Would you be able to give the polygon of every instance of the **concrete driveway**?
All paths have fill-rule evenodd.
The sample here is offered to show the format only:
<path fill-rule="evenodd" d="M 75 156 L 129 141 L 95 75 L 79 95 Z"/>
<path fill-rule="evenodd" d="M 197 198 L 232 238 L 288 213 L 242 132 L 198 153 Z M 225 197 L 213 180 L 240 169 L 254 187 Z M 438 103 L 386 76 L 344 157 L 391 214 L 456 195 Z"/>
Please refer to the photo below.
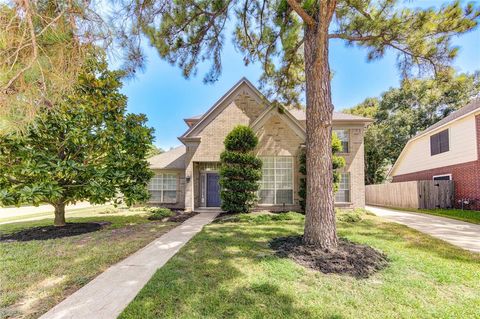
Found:
<path fill-rule="evenodd" d="M 467 250 L 480 253 L 480 225 L 469 223 L 447 218 L 425 214 L 410 212 L 400 211 L 392 209 L 372 206 L 366 206 L 366 209 L 372 212 L 376 215 L 391 221 L 402 224 L 440 239 Z"/>

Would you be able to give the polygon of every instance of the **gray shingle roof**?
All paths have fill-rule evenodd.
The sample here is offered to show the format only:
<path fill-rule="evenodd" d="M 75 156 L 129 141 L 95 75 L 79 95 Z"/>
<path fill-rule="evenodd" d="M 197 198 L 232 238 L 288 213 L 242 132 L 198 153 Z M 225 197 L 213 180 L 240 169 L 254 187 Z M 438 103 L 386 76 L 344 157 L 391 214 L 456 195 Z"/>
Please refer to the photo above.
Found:
<path fill-rule="evenodd" d="M 186 146 L 182 145 L 168 151 L 158 155 L 156 155 L 148 159 L 151 169 L 185 169 L 185 162 Z"/>
<path fill-rule="evenodd" d="M 367 118 L 350 114 L 339 112 L 333 112 L 333 121 L 357 121 L 370 122 L 374 120 Z M 306 119 L 306 113 L 304 109 L 293 109 L 288 111 L 298 120 L 301 121 L 305 121 Z"/>
<path fill-rule="evenodd" d="M 470 103 L 458 110 L 452 113 L 446 117 L 429 127 L 425 130 L 416 135 L 419 136 L 434 130 L 437 128 L 450 122 L 477 109 L 480 109 L 480 98 L 474 98 Z"/>

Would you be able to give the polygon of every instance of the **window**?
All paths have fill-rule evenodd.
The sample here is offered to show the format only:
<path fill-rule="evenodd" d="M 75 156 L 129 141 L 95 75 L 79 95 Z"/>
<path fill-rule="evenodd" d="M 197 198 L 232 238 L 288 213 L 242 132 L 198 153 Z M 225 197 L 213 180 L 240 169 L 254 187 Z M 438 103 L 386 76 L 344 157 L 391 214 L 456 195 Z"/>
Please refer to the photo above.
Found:
<path fill-rule="evenodd" d="M 335 129 L 334 132 L 340 140 L 342 145 L 342 149 L 341 153 L 348 153 L 349 151 L 349 130 L 347 129 Z"/>
<path fill-rule="evenodd" d="M 261 157 L 263 164 L 262 170 L 263 174 L 260 184 L 259 196 L 260 198 L 259 204 L 293 204 L 293 157 L 282 156 L 280 157 Z"/>
<path fill-rule="evenodd" d="M 431 155 L 431 156 L 449 151 L 449 134 L 448 129 L 433 135 L 430 137 Z"/>
<path fill-rule="evenodd" d="M 177 174 L 173 173 L 156 174 L 150 181 L 148 187 L 151 202 L 168 203 L 175 203 L 177 200 Z"/>
<path fill-rule="evenodd" d="M 350 173 L 346 172 L 348 173 L 343 173 L 342 172 L 338 190 L 335 195 L 335 202 L 343 203 L 350 202 Z"/>
<path fill-rule="evenodd" d="M 433 180 L 449 180 L 447 181 L 451 180 L 451 174 L 444 174 L 446 175 L 441 175 L 433 176 Z"/>

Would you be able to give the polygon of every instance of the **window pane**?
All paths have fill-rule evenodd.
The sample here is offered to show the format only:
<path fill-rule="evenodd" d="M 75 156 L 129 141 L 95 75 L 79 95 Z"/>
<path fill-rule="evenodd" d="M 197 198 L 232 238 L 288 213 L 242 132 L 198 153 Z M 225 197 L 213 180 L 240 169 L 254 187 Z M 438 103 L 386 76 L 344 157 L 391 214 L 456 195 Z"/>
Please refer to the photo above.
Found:
<path fill-rule="evenodd" d="M 159 202 L 172 203 L 176 202 L 177 178 L 177 174 L 173 173 L 166 173 L 164 174 L 158 174 L 153 177 L 150 181 L 148 185 L 148 189 L 151 195 L 150 201 L 155 202 Z M 162 189 L 163 191 L 163 200 L 162 197 Z"/>
<path fill-rule="evenodd" d="M 161 191 L 153 191 L 151 190 L 149 191 L 150 195 L 150 201 L 153 202 L 161 202 Z"/>
<path fill-rule="evenodd" d="M 438 154 L 449 151 L 449 140 L 448 129 L 438 133 L 431 136 L 430 137 L 430 142 L 431 154 L 432 156 Z"/>
<path fill-rule="evenodd" d="M 350 200 L 350 191 L 348 190 L 338 190 L 336 194 L 335 195 L 335 202 L 349 202 Z"/>
<path fill-rule="evenodd" d="M 260 184 L 260 188 L 259 195 L 260 199 L 259 204 L 293 204 L 293 157 L 285 156 L 280 156 L 278 157 L 262 157 L 263 165 L 262 171 L 263 175 Z"/>
<path fill-rule="evenodd" d="M 151 190 L 161 190 L 162 188 L 162 175 L 155 175 L 150 181 L 148 185 L 148 189 Z"/>
<path fill-rule="evenodd" d="M 166 203 L 175 203 L 176 201 L 176 191 L 164 191 L 163 194 L 163 202 Z"/>
<path fill-rule="evenodd" d="M 347 129 L 337 129 L 332 131 L 334 131 L 334 132 L 340 140 L 342 145 L 342 152 L 344 153 L 348 153 L 349 151 L 349 130 Z"/>
<path fill-rule="evenodd" d="M 293 192 L 290 188 L 290 190 L 277 190 L 276 193 L 276 204 L 280 204 L 278 205 L 285 204 L 293 204 Z"/>
<path fill-rule="evenodd" d="M 265 190 L 261 189 L 259 192 L 259 198 L 260 196 L 259 203 L 262 204 L 274 204 L 274 190 Z"/>
<path fill-rule="evenodd" d="M 335 202 L 350 202 L 350 173 L 346 172 L 348 173 L 343 173 L 342 172 L 338 190 L 335 195 Z"/>

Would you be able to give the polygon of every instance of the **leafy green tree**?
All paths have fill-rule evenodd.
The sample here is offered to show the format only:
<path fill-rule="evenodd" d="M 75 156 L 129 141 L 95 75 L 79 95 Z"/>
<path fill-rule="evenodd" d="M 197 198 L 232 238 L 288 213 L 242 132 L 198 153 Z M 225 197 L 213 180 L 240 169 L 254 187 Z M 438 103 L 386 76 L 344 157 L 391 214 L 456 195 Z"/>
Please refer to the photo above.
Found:
<path fill-rule="evenodd" d="M 340 152 L 343 150 L 342 145 L 340 140 L 334 132 L 332 135 L 332 152 L 333 156 L 332 158 L 333 178 L 333 182 L 334 192 L 338 191 L 338 187 L 341 180 L 341 175 L 338 169 L 345 166 L 345 158 L 341 156 L 336 156 L 335 154 Z M 302 150 L 299 161 L 300 162 L 299 169 L 300 174 L 303 175 L 300 179 L 299 191 L 299 195 L 300 199 L 299 201 L 302 211 L 305 211 L 307 193 L 306 182 L 307 171 L 306 166 L 306 151 Z"/>
<path fill-rule="evenodd" d="M 208 60 L 213 62 L 204 79 L 208 82 L 216 81 L 221 73 L 221 52 L 225 39 L 227 20 L 235 21 L 234 43 L 243 54 L 245 63 L 258 62 L 264 67 L 261 79 L 262 89 L 278 105 L 298 105 L 305 89 L 306 97 L 307 193 L 316 195 L 307 197 L 306 207 L 305 230 L 303 238 L 305 243 L 327 249 L 335 248 L 338 244 L 335 222 L 331 144 L 332 116 L 333 107 L 331 99 L 331 75 L 329 61 L 329 45 L 331 41 L 344 41 L 350 45 L 357 45 L 368 50 L 368 60 L 382 58 L 389 49 L 398 52 L 398 64 L 404 76 L 409 76 L 416 70 L 441 74 L 456 55 L 457 49 L 451 46 L 450 40 L 453 35 L 469 31 L 477 25 L 479 12 L 471 3 L 462 8 L 458 1 L 437 9 L 412 9 L 401 6 L 399 0 L 275 0 L 236 0 L 222 1 L 200 0 L 171 1 L 167 0 L 153 0 L 146 2 L 130 2 L 129 12 L 137 14 L 138 30 L 142 30 L 162 57 L 173 64 L 178 64 L 186 77 L 196 74 L 199 63 Z M 314 173 L 319 178 L 311 178 Z"/>
<path fill-rule="evenodd" d="M 224 141 L 225 150 L 221 155 L 220 180 L 222 204 L 222 210 L 233 213 L 247 213 L 254 206 L 257 199 L 256 193 L 260 187 L 258 183 L 262 175 L 262 161 L 256 157 L 253 152 L 258 143 L 258 139 L 252 129 L 246 126 L 239 125 L 232 130 L 226 137 Z"/>
<path fill-rule="evenodd" d="M 164 153 L 164 151 L 163 149 L 158 147 L 153 144 L 151 144 L 148 149 L 147 156 L 147 158 Z"/>
<path fill-rule="evenodd" d="M 129 205 L 135 202 L 148 199 L 146 185 L 152 175 L 145 158 L 152 140 L 152 129 L 145 126 L 146 120 L 145 115 L 126 114 L 126 97 L 119 92 L 121 85 L 120 78 L 123 73 L 108 70 L 104 59 L 91 59 L 79 76 L 72 94 L 64 98 L 61 104 L 53 108 L 42 111 L 22 134 L 11 132 L 0 137 L 0 204 L 7 205 L 26 203 L 37 204 L 47 202 L 55 207 L 54 225 L 65 226 L 65 205 L 86 199 L 92 203 L 104 203 L 111 200 L 118 204 L 121 200 Z"/>
<path fill-rule="evenodd" d="M 478 72 L 471 75 L 467 74 L 455 75 L 451 74 L 435 79 L 424 79 L 404 80 L 399 88 L 393 88 L 382 94 L 381 99 L 373 98 L 367 99 L 355 107 L 345 111 L 358 115 L 365 116 L 375 119 L 374 123 L 367 128 L 365 135 L 365 153 L 366 165 L 365 180 L 367 184 L 376 184 L 384 181 L 389 168 L 397 159 L 408 140 L 454 111 L 466 105 L 472 97 L 478 96 L 480 92 L 480 77 Z"/>

